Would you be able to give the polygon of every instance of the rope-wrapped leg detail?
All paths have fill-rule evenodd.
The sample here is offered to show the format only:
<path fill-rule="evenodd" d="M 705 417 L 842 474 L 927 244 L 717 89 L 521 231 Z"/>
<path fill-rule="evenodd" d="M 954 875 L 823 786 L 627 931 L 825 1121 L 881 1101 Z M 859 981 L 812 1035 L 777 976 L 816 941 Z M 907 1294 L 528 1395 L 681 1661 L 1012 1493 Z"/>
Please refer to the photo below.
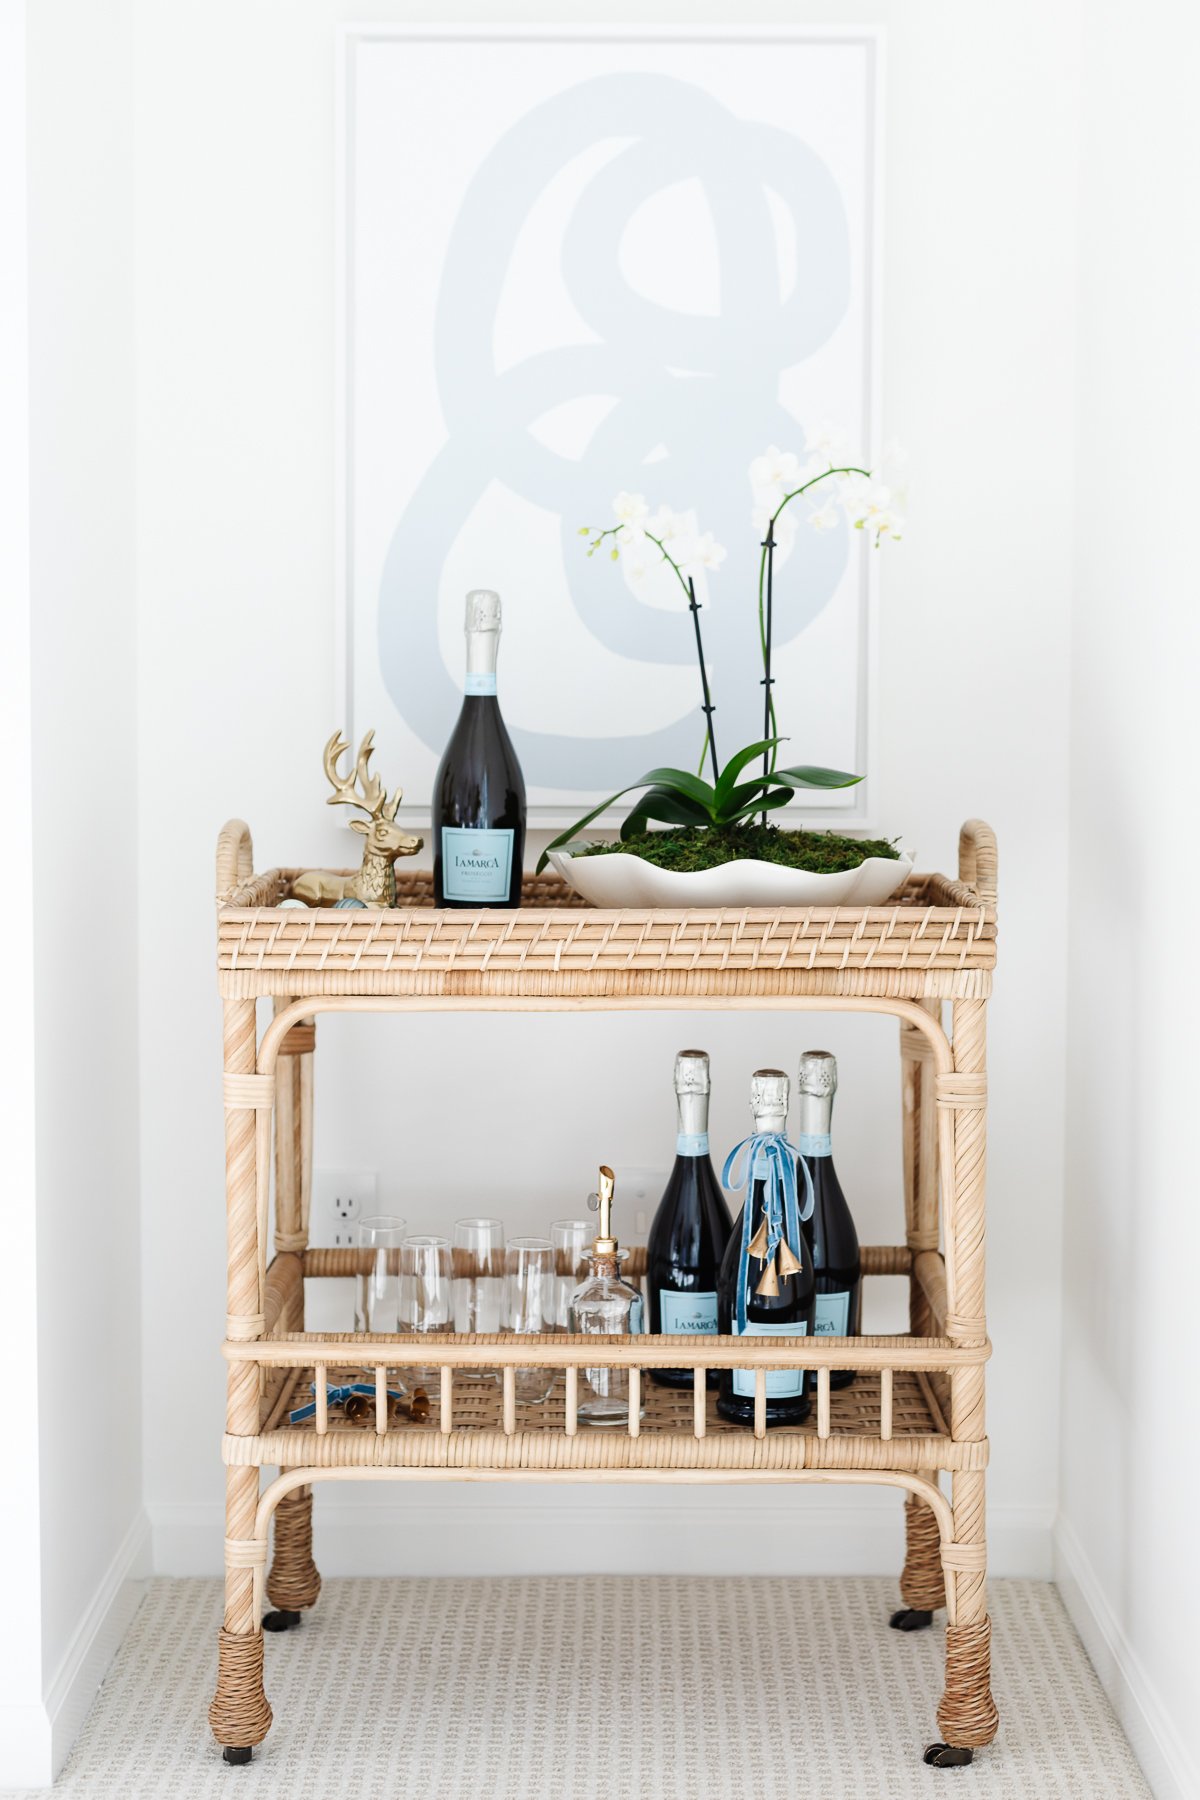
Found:
<path fill-rule="evenodd" d="M 998 1730 L 999 1715 L 990 1690 L 990 1618 L 986 1615 L 972 1622 L 946 1626 L 946 1686 L 937 1714 L 938 1725 L 948 1745 L 977 1748 L 992 1742 Z"/>
<path fill-rule="evenodd" d="M 227 1747 L 247 1748 L 261 1743 L 269 1733 L 273 1716 L 263 1686 L 264 1641 L 260 1631 L 242 1635 L 221 1628 L 219 1635 L 218 1675 L 216 1693 L 208 1712 L 210 1726 L 217 1741 Z"/>
<path fill-rule="evenodd" d="M 899 1585 L 901 1596 L 909 1608 L 931 1612 L 946 1605 L 938 1521 L 931 1507 L 917 1495 L 909 1493 L 905 1502 L 906 1558 Z"/>
<path fill-rule="evenodd" d="M 297 1613 L 314 1605 L 320 1592 L 321 1578 L 312 1556 L 312 1491 L 308 1486 L 286 1492 L 276 1507 L 274 1519 L 274 1555 L 267 1581 L 267 1593 L 274 1606 L 285 1612 Z"/>

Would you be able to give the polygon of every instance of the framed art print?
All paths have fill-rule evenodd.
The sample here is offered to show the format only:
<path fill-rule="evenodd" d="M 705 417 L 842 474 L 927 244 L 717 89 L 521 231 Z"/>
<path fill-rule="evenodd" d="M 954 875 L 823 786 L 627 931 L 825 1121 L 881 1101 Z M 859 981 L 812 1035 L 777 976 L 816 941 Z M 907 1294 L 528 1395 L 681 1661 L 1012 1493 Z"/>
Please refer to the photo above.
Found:
<path fill-rule="evenodd" d="M 434 771 L 459 709 L 464 593 L 495 587 L 505 603 L 499 693 L 526 779 L 531 825 L 562 824 L 655 764 L 697 768 L 704 733 L 691 623 L 677 584 L 588 554 L 581 527 L 608 525 L 620 490 L 693 515 L 728 550 L 724 564 L 698 584 L 719 741 L 732 749 L 761 735 L 762 695 L 756 611 L 760 531 L 752 523 L 748 464 L 771 444 L 803 454 L 806 434 L 831 421 L 866 458 L 876 449 L 879 42 L 872 31 L 370 27 L 344 32 L 339 80 L 339 715 L 351 737 L 374 725 L 383 765 L 403 773 L 406 819 L 427 818 Z M 774 677 L 787 759 L 871 772 L 872 559 L 868 545 L 843 523 L 827 533 L 802 531 L 776 571 Z M 804 817 L 861 823 L 870 804 L 862 787 L 804 797 Z"/>

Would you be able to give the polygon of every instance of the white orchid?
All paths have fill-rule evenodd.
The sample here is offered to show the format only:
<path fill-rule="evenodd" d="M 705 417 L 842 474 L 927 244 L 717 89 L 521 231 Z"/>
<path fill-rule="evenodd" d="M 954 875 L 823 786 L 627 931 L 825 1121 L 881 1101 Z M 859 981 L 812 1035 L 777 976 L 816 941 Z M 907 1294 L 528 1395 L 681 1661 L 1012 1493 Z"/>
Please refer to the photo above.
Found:
<path fill-rule="evenodd" d="M 616 496 L 613 502 L 613 511 L 619 525 L 632 528 L 640 526 L 647 517 L 649 509 L 643 496 L 622 490 Z"/>
<path fill-rule="evenodd" d="M 836 500 L 832 495 L 822 505 L 813 507 L 808 516 L 807 523 L 813 529 L 819 532 L 823 532 L 835 529 L 839 522 L 839 515 Z"/>
<path fill-rule="evenodd" d="M 686 559 L 681 560 L 680 566 L 685 577 L 697 577 L 705 570 L 716 570 L 726 558 L 726 548 L 714 540 L 712 532 L 706 532 L 692 540 L 687 549 Z"/>
<path fill-rule="evenodd" d="M 786 509 L 774 520 L 773 537 L 777 560 L 784 560 L 793 546 L 797 527 L 795 513 Z M 774 509 L 766 505 L 757 505 L 752 512 L 752 522 L 760 542 L 765 542 L 768 526 L 771 522 Z"/>
<path fill-rule="evenodd" d="M 802 463 L 793 453 L 781 451 L 772 446 L 750 465 L 750 477 L 757 524 L 757 513 L 777 514 L 786 500 L 831 471 L 832 466 L 828 453 L 812 454 Z M 781 535 L 777 527 L 776 542 L 782 542 Z M 834 441 L 832 434 L 826 430 L 830 444 Z M 812 450 L 812 433 L 806 449 Z M 780 516 L 779 525 L 787 515 L 785 511 Z"/>
<path fill-rule="evenodd" d="M 643 529 L 627 526 L 620 531 L 624 565 L 628 576 L 635 581 L 643 579 L 655 562 L 661 561 L 661 554 L 651 542 Z"/>
<path fill-rule="evenodd" d="M 869 477 L 854 477 L 842 483 L 840 497 L 848 519 L 853 527 L 868 532 L 877 547 L 885 535 L 898 540 L 903 532 L 904 519 L 889 486 Z"/>
<path fill-rule="evenodd" d="M 692 527 L 687 515 L 675 512 L 664 505 L 659 507 L 646 521 L 643 528 L 648 535 L 667 545 L 684 539 L 690 535 Z"/>
<path fill-rule="evenodd" d="M 800 471 L 799 461 L 794 453 L 782 451 L 776 446 L 770 445 L 764 453 L 752 461 L 749 471 L 749 478 L 753 490 L 770 490 L 778 488 L 783 492 L 789 492 L 798 482 Z"/>

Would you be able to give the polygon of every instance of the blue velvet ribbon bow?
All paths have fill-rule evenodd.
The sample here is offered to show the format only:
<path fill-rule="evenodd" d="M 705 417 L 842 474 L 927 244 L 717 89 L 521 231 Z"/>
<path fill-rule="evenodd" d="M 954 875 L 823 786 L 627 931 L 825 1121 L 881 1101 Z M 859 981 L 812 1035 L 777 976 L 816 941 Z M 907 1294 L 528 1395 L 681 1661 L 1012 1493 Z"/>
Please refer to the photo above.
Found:
<path fill-rule="evenodd" d="M 753 1192 L 755 1181 L 763 1181 L 763 1213 L 767 1234 L 766 1266 L 770 1265 L 781 1242 L 786 1242 L 799 1262 L 803 1260 L 800 1223 L 811 1218 L 815 1200 L 813 1182 L 807 1162 L 782 1133 L 754 1134 L 736 1145 L 727 1158 L 721 1175 L 724 1186 L 732 1191 L 746 1188 L 735 1304 L 735 1330 L 740 1335 L 746 1330 L 749 1249 L 753 1233 Z M 805 1206 L 799 1209 L 796 1176 L 798 1166 L 803 1172 L 806 1188 Z"/>
<path fill-rule="evenodd" d="M 376 1390 L 373 1383 L 352 1383 L 339 1386 L 327 1383 L 326 1390 L 327 1407 L 332 1407 L 343 1404 L 350 1396 L 359 1395 L 375 1399 Z M 294 1424 L 314 1416 L 317 1409 L 315 1400 L 289 1412 L 289 1423 Z M 388 1399 L 403 1399 L 402 1393 L 387 1389 Z M 317 1392 L 314 1385 L 310 1391 Z"/>

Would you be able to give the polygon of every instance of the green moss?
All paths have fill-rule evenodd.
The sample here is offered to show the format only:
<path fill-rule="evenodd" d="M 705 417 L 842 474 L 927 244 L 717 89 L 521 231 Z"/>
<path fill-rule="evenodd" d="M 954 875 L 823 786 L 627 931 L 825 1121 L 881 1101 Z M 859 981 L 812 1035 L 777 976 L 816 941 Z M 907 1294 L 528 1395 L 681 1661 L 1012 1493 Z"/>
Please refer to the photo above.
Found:
<path fill-rule="evenodd" d="M 812 872 L 834 873 L 854 869 L 871 856 L 897 860 L 900 854 L 892 841 L 853 839 L 831 833 L 782 829 L 776 826 L 759 824 L 719 828 L 695 827 L 647 831 L 622 842 L 592 844 L 575 853 L 583 856 L 633 853 L 666 870 L 689 871 L 708 869 L 739 859 L 767 861 Z"/>

